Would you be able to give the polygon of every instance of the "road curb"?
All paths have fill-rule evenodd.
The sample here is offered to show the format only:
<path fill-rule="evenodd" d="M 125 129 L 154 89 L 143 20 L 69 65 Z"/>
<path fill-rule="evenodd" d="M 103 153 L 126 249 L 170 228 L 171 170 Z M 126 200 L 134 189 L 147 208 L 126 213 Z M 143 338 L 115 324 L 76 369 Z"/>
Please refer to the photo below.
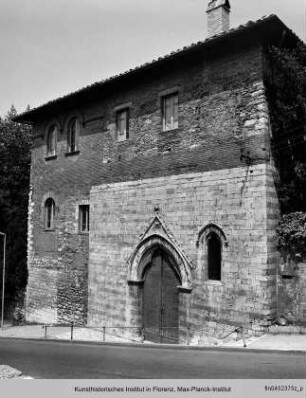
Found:
<path fill-rule="evenodd" d="M 116 347 L 134 347 L 141 348 L 178 350 L 209 351 L 230 351 L 267 353 L 276 353 L 299 354 L 304 354 L 306 357 L 306 350 L 293 350 L 271 349 L 240 347 L 208 346 L 190 346 L 170 344 L 152 344 L 146 343 L 144 344 L 140 343 L 118 342 L 107 342 L 80 340 L 75 340 L 71 341 L 66 339 L 50 339 L 38 338 L 16 337 L 8 337 L 0 336 L 0 340 L 19 340 L 33 342 L 37 341 L 47 343 L 75 344 L 86 345 L 94 345 Z"/>

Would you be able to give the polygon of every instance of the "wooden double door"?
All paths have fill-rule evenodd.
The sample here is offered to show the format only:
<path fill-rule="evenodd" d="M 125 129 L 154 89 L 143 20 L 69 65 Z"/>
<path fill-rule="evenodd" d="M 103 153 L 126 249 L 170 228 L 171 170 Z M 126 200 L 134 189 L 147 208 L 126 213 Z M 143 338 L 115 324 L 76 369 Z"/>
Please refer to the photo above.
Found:
<path fill-rule="evenodd" d="M 143 298 L 143 325 L 146 340 L 159 343 L 178 343 L 179 295 L 178 286 L 180 283 L 177 273 L 171 264 L 169 258 L 163 250 L 158 250 L 153 254 L 151 263 L 146 268 L 144 277 Z"/>

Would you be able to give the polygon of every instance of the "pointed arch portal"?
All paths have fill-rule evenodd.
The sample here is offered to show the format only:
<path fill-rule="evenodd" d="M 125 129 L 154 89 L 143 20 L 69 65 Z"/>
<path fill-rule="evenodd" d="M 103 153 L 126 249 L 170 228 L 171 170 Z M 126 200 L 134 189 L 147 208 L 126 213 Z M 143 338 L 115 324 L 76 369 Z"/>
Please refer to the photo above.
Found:
<path fill-rule="evenodd" d="M 154 234 L 141 241 L 132 254 L 129 260 L 128 282 L 133 283 L 142 283 L 143 281 L 144 269 L 151 260 L 152 255 L 157 248 L 163 249 L 169 256 L 169 258 L 173 259 L 172 263 L 180 277 L 180 281 L 181 285 L 178 287 L 183 291 L 192 291 L 191 272 L 191 267 L 185 256 L 169 241 L 160 235 Z"/>
<path fill-rule="evenodd" d="M 180 304 L 182 301 L 182 294 L 188 293 L 192 291 L 191 272 L 191 267 L 185 255 L 173 243 L 161 236 L 154 233 L 144 238 L 137 246 L 129 259 L 128 281 L 129 287 L 129 291 L 127 310 L 127 321 L 142 328 L 144 332 L 146 340 L 162 343 L 179 343 L 179 322 Z"/>

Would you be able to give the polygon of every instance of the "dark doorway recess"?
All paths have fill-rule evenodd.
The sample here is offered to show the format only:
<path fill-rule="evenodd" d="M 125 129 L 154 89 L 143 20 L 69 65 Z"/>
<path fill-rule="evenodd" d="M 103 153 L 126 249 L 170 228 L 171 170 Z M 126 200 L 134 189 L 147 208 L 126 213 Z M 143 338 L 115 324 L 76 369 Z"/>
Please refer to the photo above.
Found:
<path fill-rule="evenodd" d="M 152 260 L 145 269 L 144 275 L 143 308 L 143 325 L 146 340 L 158 343 L 178 343 L 179 292 L 178 287 L 180 283 L 179 277 L 177 272 L 174 268 L 172 259 L 161 249 L 157 249 L 153 255 Z"/>

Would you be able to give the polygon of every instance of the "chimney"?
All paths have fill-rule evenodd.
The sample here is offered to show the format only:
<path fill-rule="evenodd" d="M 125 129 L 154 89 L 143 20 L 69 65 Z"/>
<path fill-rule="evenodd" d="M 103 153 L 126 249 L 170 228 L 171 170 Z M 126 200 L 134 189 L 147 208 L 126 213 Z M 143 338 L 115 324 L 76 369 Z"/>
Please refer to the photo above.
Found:
<path fill-rule="evenodd" d="M 228 31 L 230 28 L 230 5 L 229 0 L 209 0 L 207 12 L 208 38 L 221 33 Z"/>

